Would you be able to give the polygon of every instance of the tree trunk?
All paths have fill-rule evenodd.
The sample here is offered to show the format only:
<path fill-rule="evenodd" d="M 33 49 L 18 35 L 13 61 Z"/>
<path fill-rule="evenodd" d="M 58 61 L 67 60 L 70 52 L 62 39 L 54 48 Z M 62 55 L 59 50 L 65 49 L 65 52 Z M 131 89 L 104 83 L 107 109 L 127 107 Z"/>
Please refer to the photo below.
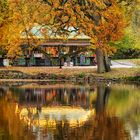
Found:
<path fill-rule="evenodd" d="M 110 61 L 108 57 L 109 56 L 104 56 L 104 63 L 106 72 L 107 72 L 111 71 L 110 64 L 110 62 L 108 61 Z"/>
<path fill-rule="evenodd" d="M 103 73 L 107 71 L 105 71 L 104 58 L 103 53 L 101 49 L 97 48 L 96 50 L 96 54 L 97 66 L 97 72 L 99 73 Z"/>
<path fill-rule="evenodd" d="M 59 63 L 59 68 L 62 69 L 62 59 L 61 56 L 62 58 L 61 54 L 62 56 L 61 51 L 61 46 L 58 46 L 58 51 Z"/>
<path fill-rule="evenodd" d="M 111 70 L 110 67 L 109 60 L 107 56 L 105 56 L 100 48 L 97 48 L 96 51 L 97 67 L 97 72 L 100 73 L 109 72 Z"/>

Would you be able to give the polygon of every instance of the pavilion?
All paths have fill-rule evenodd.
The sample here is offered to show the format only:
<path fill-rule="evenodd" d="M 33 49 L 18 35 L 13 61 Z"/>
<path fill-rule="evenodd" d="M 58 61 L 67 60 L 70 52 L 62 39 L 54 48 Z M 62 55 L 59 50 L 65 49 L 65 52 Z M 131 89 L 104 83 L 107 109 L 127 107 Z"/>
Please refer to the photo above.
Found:
<path fill-rule="evenodd" d="M 67 38 L 68 39 L 65 39 L 53 33 L 52 32 L 50 28 L 48 33 L 49 39 L 45 39 L 43 36 L 43 30 L 41 26 L 40 25 L 36 25 L 29 31 L 39 40 L 41 40 L 41 42 L 38 46 L 38 47 L 32 50 L 28 49 L 28 46 L 26 42 L 26 33 L 24 32 L 22 32 L 21 37 L 23 39 L 23 43 L 22 45 L 24 57 L 19 58 L 17 64 L 18 65 L 38 66 L 56 66 L 60 65 L 71 66 L 85 66 L 94 65 L 94 61 L 93 52 L 89 52 L 88 48 L 91 44 L 90 43 L 90 37 L 85 35 L 86 34 L 77 34 L 77 32 L 76 31 L 72 31 Z M 70 31 L 74 29 L 72 28 L 71 28 Z M 27 63 L 26 59 L 27 61 L 28 59 L 28 65 Z"/>

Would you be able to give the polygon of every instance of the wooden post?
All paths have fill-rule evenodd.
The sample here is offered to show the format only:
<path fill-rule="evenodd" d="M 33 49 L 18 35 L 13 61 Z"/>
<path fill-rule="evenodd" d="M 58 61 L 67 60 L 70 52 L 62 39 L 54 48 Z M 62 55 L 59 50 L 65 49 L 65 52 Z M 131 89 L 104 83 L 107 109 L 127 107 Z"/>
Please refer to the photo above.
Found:
<path fill-rule="evenodd" d="M 62 65 L 61 56 L 61 49 L 59 45 L 58 48 L 58 52 L 59 64 L 59 68 L 62 69 Z"/>

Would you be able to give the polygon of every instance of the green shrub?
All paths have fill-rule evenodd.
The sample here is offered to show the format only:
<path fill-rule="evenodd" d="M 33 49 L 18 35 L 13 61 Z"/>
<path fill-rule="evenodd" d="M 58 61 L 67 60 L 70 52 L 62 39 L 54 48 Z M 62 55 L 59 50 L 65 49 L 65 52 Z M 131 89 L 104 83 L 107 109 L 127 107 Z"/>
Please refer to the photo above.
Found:
<path fill-rule="evenodd" d="M 127 35 L 121 40 L 116 42 L 112 42 L 109 44 L 117 49 L 117 51 L 112 58 L 115 59 L 127 59 L 140 58 L 140 49 L 136 48 L 135 47 L 135 40 L 131 37 L 128 35 Z"/>
<path fill-rule="evenodd" d="M 52 75 L 51 73 L 50 78 L 53 80 L 57 79 L 57 75 L 53 74 Z"/>
<path fill-rule="evenodd" d="M 81 73 L 77 76 L 80 78 L 84 78 L 85 77 L 85 73 Z"/>

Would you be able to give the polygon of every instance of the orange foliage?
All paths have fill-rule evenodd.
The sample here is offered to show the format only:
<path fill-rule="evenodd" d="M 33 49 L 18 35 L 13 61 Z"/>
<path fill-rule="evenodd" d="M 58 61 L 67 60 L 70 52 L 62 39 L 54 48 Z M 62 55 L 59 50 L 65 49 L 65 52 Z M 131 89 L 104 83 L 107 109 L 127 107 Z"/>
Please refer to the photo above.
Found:
<path fill-rule="evenodd" d="M 125 26 L 125 22 L 122 11 L 114 0 L 100 0 L 102 1 L 94 0 L 85 0 L 85 3 L 80 5 L 80 2 L 77 0 L 73 0 L 75 1 L 68 0 L 64 3 L 62 3 L 62 1 L 57 0 L 53 1 L 53 0 L 48 1 L 52 4 L 51 9 L 51 13 L 53 21 L 52 29 L 54 26 L 56 29 L 56 33 L 60 35 L 69 34 L 69 29 L 70 27 L 74 27 L 76 32 L 77 30 L 79 34 L 80 32 L 84 33 L 89 36 L 91 37 L 91 42 L 94 44 L 93 47 L 100 47 L 106 53 L 111 53 L 111 51 L 115 49 L 113 49 L 109 46 L 109 42 L 111 41 L 115 41 L 121 39 L 123 35 Z M 107 3 L 111 3 L 110 5 Z"/>
<path fill-rule="evenodd" d="M 36 23 L 41 26 L 47 28 L 51 28 L 53 34 L 66 38 L 70 33 L 74 31 L 79 34 L 83 33 L 91 37 L 91 42 L 94 48 L 100 47 L 105 53 L 110 53 L 115 50 L 109 46 L 109 42 L 119 40 L 123 35 L 123 30 L 125 26 L 125 23 L 122 11 L 114 0 L 76 0 L 66 0 L 64 1 L 56 0 L 9 0 L 9 6 L 12 13 L 12 21 L 9 27 L 9 34 L 8 36 L 9 44 L 7 47 L 8 53 L 11 57 L 16 49 L 16 56 L 20 49 L 18 46 L 23 42 L 20 36 L 21 31 L 25 31 L 26 35 L 26 40 L 30 46 L 32 44 L 37 44 L 41 42 L 41 40 L 34 37 L 29 31 L 34 25 Z M 44 39 L 49 39 L 50 36 L 47 36 L 47 29 L 43 35 Z M 73 26 L 73 30 L 69 29 Z"/>

